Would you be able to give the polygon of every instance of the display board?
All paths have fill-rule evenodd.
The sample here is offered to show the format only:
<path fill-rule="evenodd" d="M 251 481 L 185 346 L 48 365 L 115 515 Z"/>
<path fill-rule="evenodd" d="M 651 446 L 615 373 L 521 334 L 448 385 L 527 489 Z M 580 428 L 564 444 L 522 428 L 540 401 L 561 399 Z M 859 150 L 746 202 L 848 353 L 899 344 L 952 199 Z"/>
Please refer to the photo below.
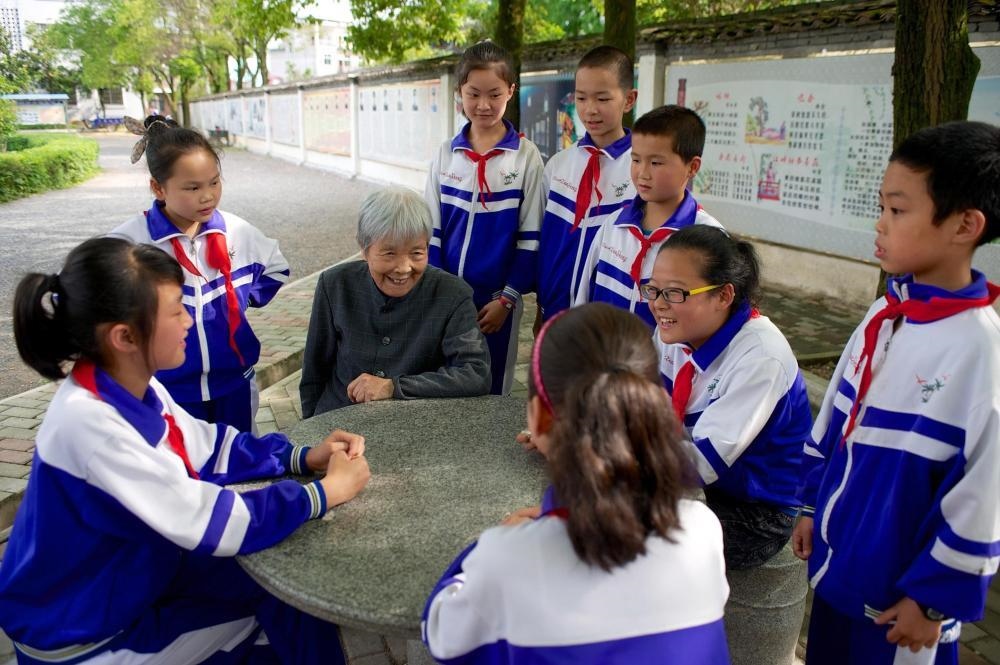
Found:
<path fill-rule="evenodd" d="M 298 94 L 272 94 L 270 101 L 271 140 L 276 143 L 296 146 L 300 145 L 300 122 L 298 100 Z"/>
<path fill-rule="evenodd" d="M 350 155 L 351 145 L 350 86 L 306 92 L 303 99 L 304 109 L 304 141 L 307 149 L 331 154 Z"/>
<path fill-rule="evenodd" d="M 364 158 L 423 167 L 430 161 L 439 144 L 441 113 L 447 111 L 440 98 L 440 80 L 423 81 L 360 87 L 358 94 L 358 122 L 360 155 Z"/>

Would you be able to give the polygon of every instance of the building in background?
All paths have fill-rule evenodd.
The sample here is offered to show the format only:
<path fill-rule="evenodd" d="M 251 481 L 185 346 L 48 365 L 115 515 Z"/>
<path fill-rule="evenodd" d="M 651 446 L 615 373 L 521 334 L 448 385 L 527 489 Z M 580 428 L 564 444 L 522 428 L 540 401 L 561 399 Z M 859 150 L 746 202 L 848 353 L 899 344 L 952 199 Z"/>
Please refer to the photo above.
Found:
<path fill-rule="evenodd" d="M 349 0 L 320 0 L 306 8 L 305 13 L 314 18 L 315 22 L 291 32 L 286 38 L 272 42 L 268 52 L 270 83 L 279 83 L 306 78 L 336 74 L 359 68 L 362 62 L 360 56 L 351 53 L 347 43 L 347 33 L 352 17 Z"/>

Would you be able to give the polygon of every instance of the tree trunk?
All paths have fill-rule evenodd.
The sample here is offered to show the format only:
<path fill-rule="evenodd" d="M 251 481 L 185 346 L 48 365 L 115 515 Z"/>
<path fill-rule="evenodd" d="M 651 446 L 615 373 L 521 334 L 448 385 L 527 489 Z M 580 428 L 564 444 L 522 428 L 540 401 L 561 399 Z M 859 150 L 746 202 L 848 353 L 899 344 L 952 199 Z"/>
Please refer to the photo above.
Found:
<path fill-rule="evenodd" d="M 969 46 L 967 0 L 897 0 L 893 76 L 893 147 L 920 129 L 951 121 L 966 119 L 973 87 L 980 68 L 980 61 Z M 887 275 L 882 271 L 876 296 L 884 295 Z"/>
<path fill-rule="evenodd" d="M 636 41 L 637 27 L 636 0 L 604 0 L 604 44 L 618 48 L 627 54 L 634 62 Z M 623 123 L 627 128 L 632 126 L 633 114 L 629 112 L 623 119 Z"/>
<path fill-rule="evenodd" d="M 523 47 L 524 19 L 526 0 L 500 0 L 498 8 L 496 42 L 510 53 L 514 68 L 515 93 L 508 104 L 505 117 L 514 125 L 515 129 L 520 129 L 519 123 L 520 117 L 520 78 Z"/>

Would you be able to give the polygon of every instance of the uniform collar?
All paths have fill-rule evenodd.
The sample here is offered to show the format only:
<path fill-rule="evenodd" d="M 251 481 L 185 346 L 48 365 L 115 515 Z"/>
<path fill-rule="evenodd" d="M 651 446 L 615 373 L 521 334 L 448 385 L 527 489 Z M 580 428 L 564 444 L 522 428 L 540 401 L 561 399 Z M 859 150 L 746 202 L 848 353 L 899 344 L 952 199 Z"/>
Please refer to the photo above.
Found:
<path fill-rule="evenodd" d="M 147 388 L 142 400 L 138 399 L 119 384 L 101 368 L 88 361 L 77 361 L 79 367 L 74 367 L 73 378 L 78 384 L 115 409 L 150 445 L 155 447 L 163 437 L 166 424 L 162 412 L 163 408 L 162 403 L 151 386 Z"/>
<path fill-rule="evenodd" d="M 967 286 L 956 291 L 951 291 L 936 286 L 914 282 L 912 274 L 890 278 L 886 288 L 901 301 L 909 299 L 924 301 L 928 301 L 932 298 L 959 299 L 980 299 L 988 296 L 988 283 L 984 274 L 972 269 L 972 282 Z"/>
<path fill-rule="evenodd" d="M 165 239 L 184 235 L 169 219 L 162 210 L 164 203 L 157 199 L 146 213 L 147 225 L 152 242 L 158 242 Z M 226 226 L 221 214 L 218 210 L 214 210 L 210 219 L 201 225 L 196 237 L 212 232 L 226 233 Z"/>
<path fill-rule="evenodd" d="M 722 354 L 752 315 L 752 309 L 749 302 L 745 302 L 735 310 L 721 327 L 700 347 L 691 353 L 691 358 L 700 371 L 704 371 Z"/>
<path fill-rule="evenodd" d="M 501 139 L 492 149 L 498 149 L 510 151 L 516 151 L 519 149 L 521 137 L 508 120 L 502 120 L 505 126 L 507 131 Z M 461 150 L 474 151 L 474 150 L 468 138 L 468 133 L 471 126 L 471 122 L 467 122 L 462 129 L 453 139 L 451 143 L 451 151 Z"/>
<path fill-rule="evenodd" d="M 694 198 L 689 191 L 685 190 L 684 198 L 672 215 L 658 226 L 679 229 L 694 224 L 698 209 L 698 205 Z M 646 208 L 646 203 L 637 195 L 628 205 L 623 208 L 621 213 L 614 221 L 615 225 L 642 227 L 642 223 Z"/>
<path fill-rule="evenodd" d="M 632 133 L 629 129 L 625 128 L 625 136 L 603 148 L 598 148 L 600 150 L 609 156 L 613 160 L 617 159 L 631 148 Z M 578 141 L 578 148 L 592 147 L 597 148 L 592 139 L 587 132 L 583 138 Z"/>

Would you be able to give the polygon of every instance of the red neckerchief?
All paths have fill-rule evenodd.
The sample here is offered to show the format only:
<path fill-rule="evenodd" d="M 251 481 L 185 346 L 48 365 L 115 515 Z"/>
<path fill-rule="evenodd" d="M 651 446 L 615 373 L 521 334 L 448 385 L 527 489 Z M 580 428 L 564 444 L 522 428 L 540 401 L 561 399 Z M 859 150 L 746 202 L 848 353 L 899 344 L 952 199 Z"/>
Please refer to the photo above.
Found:
<path fill-rule="evenodd" d="M 571 232 L 576 231 L 590 206 L 592 196 L 596 192 L 598 204 L 602 201 L 602 193 L 598 186 L 601 174 L 600 157 L 602 153 L 599 149 L 591 146 L 584 146 L 590 155 L 579 184 L 575 205 L 575 212 L 574 221 Z"/>
<path fill-rule="evenodd" d="M 653 245 L 664 240 L 676 230 L 668 227 L 662 227 L 658 228 L 651 233 L 648 238 L 643 234 L 642 230 L 633 226 L 626 226 L 630 233 L 641 243 L 641 247 L 635 259 L 631 268 L 631 276 L 637 286 L 640 284 L 641 276 L 641 271 L 644 258 Z"/>
<path fill-rule="evenodd" d="M 135 423 L 130 420 L 128 413 L 124 412 L 114 403 L 118 400 L 108 398 L 98 386 L 98 368 L 92 361 L 81 359 L 76 361 L 71 372 L 72 378 L 80 385 L 102 400 L 114 407 L 135 427 Z M 171 450 L 180 457 L 190 477 L 199 480 L 199 475 L 193 467 L 186 450 L 183 434 L 171 415 L 165 412 L 161 414 L 167 428 L 167 442 Z M 156 444 L 155 440 L 149 443 Z"/>
<path fill-rule="evenodd" d="M 480 154 L 469 148 L 462 148 L 470 160 L 477 164 L 477 184 L 479 191 L 481 204 L 484 209 L 488 209 L 485 200 L 485 194 L 488 193 L 492 194 L 487 181 L 486 174 L 486 164 L 488 160 L 505 152 L 501 149 L 495 148 L 484 154 Z"/>
<path fill-rule="evenodd" d="M 206 249 L 206 259 L 210 267 L 214 268 L 224 276 L 228 312 L 227 319 L 229 334 L 229 346 L 237 356 L 242 366 L 246 364 L 236 342 L 235 334 L 241 323 L 241 308 L 232 282 L 231 269 L 231 263 L 224 233 L 213 232 L 205 235 Z M 183 268 L 193 275 L 205 278 L 187 256 L 178 237 L 170 238 L 177 261 Z"/>
<path fill-rule="evenodd" d="M 854 428 L 861 404 L 871 383 L 873 370 L 872 361 L 880 330 L 884 322 L 891 321 L 903 316 L 917 323 L 929 323 L 949 317 L 969 309 L 990 306 L 1000 295 L 1000 286 L 987 282 L 987 295 L 981 298 L 958 298 L 932 297 L 927 301 L 912 299 L 901 301 L 889 290 L 885 295 L 888 304 L 870 319 L 864 330 L 864 347 L 854 367 L 855 377 L 860 370 L 861 375 L 855 399 L 852 405 L 847 425 L 840 443 L 842 447 Z"/>
<path fill-rule="evenodd" d="M 672 405 L 679 422 L 683 425 L 687 407 L 692 391 L 695 372 L 695 363 L 689 358 L 675 376 L 671 393 Z M 749 319 L 757 318 L 761 315 L 757 308 L 751 308 Z M 684 352 L 690 355 L 693 352 L 685 347 Z"/>

